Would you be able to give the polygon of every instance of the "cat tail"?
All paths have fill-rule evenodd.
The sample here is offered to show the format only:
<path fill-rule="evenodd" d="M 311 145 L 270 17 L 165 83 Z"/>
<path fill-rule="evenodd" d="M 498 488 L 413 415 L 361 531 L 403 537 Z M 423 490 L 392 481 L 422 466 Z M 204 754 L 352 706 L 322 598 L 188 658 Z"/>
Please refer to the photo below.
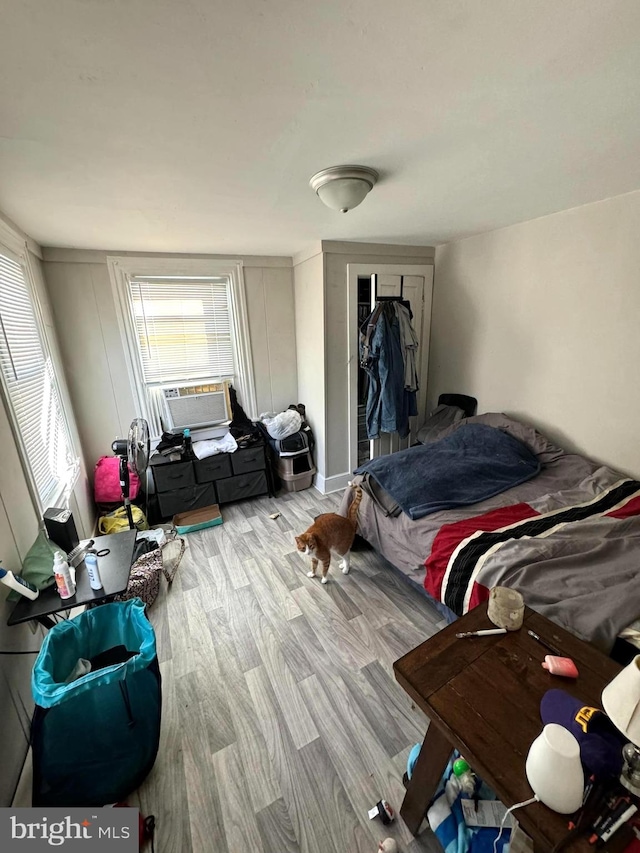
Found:
<path fill-rule="evenodd" d="M 357 517 L 358 507 L 362 498 L 362 489 L 359 485 L 354 487 L 356 493 L 349 507 L 347 518 L 353 524 L 354 528 L 357 528 Z"/>

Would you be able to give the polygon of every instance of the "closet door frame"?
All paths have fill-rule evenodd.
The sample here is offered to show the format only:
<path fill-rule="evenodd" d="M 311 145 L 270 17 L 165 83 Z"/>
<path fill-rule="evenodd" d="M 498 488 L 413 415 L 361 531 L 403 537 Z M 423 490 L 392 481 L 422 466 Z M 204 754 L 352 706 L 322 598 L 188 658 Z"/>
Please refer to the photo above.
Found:
<path fill-rule="evenodd" d="M 348 383 L 349 395 L 348 418 L 349 444 L 349 471 L 353 472 L 357 465 L 358 454 L 357 449 L 358 419 L 357 406 L 359 347 L 357 306 L 358 292 L 358 278 L 375 274 L 383 278 L 398 276 L 415 276 L 423 278 L 422 310 L 421 329 L 415 329 L 420 342 L 418 368 L 420 388 L 418 394 L 418 416 L 415 420 L 418 426 L 423 422 L 426 416 L 427 384 L 433 289 L 433 264 L 384 264 L 366 263 L 364 264 L 348 264 L 347 271 L 348 286 L 347 317 L 348 339 Z M 383 433 L 384 438 L 372 443 L 373 455 L 380 455 L 402 449 L 409 445 L 409 440 L 401 440 L 396 434 L 389 436 Z"/>

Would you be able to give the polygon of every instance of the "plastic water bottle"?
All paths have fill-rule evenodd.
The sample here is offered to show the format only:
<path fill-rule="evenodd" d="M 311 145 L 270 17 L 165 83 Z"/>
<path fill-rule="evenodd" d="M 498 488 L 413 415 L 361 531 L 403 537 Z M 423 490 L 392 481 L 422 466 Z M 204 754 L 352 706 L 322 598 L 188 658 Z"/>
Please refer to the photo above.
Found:
<path fill-rule="evenodd" d="M 97 553 L 90 551 L 85 554 L 85 565 L 89 579 L 91 588 L 95 590 L 102 589 L 103 585 L 101 579 L 98 567 Z"/>
<path fill-rule="evenodd" d="M 183 429 L 184 455 L 185 459 L 195 459 L 195 454 L 193 450 L 191 433 L 189 428 Z"/>
<path fill-rule="evenodd" d="M 0 566 L 0 581 L 7 586 L 24 596 L 34 601 L 39 595 L 39 590 L 34 586 L 19 576 L 14 574 L 12 571 L 4 569 Z"/>
<path fill-rule="evenodd" d="M 73 597 L 76 591 L 75 585 L 72 578 L 69 567 L 61 552 L 55 552 L 54 559 L 53 570 L 57 588 L 59 594 L 62 599 L 67 599 Z"/>

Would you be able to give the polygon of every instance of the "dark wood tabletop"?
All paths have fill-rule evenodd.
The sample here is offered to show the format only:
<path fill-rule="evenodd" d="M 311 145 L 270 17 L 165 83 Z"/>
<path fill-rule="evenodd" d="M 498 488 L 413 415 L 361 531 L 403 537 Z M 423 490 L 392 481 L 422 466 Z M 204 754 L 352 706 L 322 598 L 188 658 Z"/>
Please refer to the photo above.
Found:
<path fill-rule="evenodd" d="M 127 530 L 122 532 L 95 537 L 93 547 L 97 552 L 108 548 L 109 554 L 98 558 L 98 567 L 103 585 L 101 590 L 92 590 L 83 560 L 76 568 L 76 593 L 73 597 L 63 600 L 59 596 L 55 585 L 41 591 L 35 601 L 22 597 L 10 614 L 7 624 L 12 625 L 36 619 L 48 628 L 55 623 L 48 619 L 52 614 L 68 610 L 75 607 L 99 603 L 126 590 L 128 585 L 137 531 Z M 83 540 L 82 544 L 87 544 L 88 540 Z"/>
<path fill-rule="evenodd" d="M 455 633 L 495 627 L 489 622 L 484 603 L 398 660 L 393 666 L 397 680 L 432 721 L 400 813 L 409 827 L 416 834 L 453 748 L 458 749 L 478 775 L 492 787 L 507 807 L 534 796 L 525 775 L 525 762 L 530 745 L 542 729 L 540 702 L 545 692 L 552 688 L 562 688 L 588 705 L 601 707 L 601 690 L 620 671 L 620 666 L 594 648 L 527 607 L 524 624 L 519 631 L 484 637 L 457 639 Z M 517 811 L 514 815 L 541 853 L 549 853 L 557 842 L 567 834 L 567 816 L 559 815 L 539 802 Z M 579 673 L 577 680 L 550 675 L 541 665 L 549 651 L 526 633 L 531 629 L 576 663 Z M 564 848 L 572 853 L 595 850 L 583 835 Z M 620 830 L 603 850 L 612 851 L 624 848 L 627 833 Z"/>

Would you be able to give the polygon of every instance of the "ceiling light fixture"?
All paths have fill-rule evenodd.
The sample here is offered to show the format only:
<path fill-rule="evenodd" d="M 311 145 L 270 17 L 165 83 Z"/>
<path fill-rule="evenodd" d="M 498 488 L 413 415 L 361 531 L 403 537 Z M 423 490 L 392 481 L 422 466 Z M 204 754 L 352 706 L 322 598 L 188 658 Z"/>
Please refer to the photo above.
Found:
<path fill-rule="evenodd" d="M 379 175 L 376 171 L 368 167 L 352 165 L 330 167 L 320 171 L 312 176 L 309 183 L 320 199 L 327 207 L 344 213 L 360 204 L 378 180 Z"/>

